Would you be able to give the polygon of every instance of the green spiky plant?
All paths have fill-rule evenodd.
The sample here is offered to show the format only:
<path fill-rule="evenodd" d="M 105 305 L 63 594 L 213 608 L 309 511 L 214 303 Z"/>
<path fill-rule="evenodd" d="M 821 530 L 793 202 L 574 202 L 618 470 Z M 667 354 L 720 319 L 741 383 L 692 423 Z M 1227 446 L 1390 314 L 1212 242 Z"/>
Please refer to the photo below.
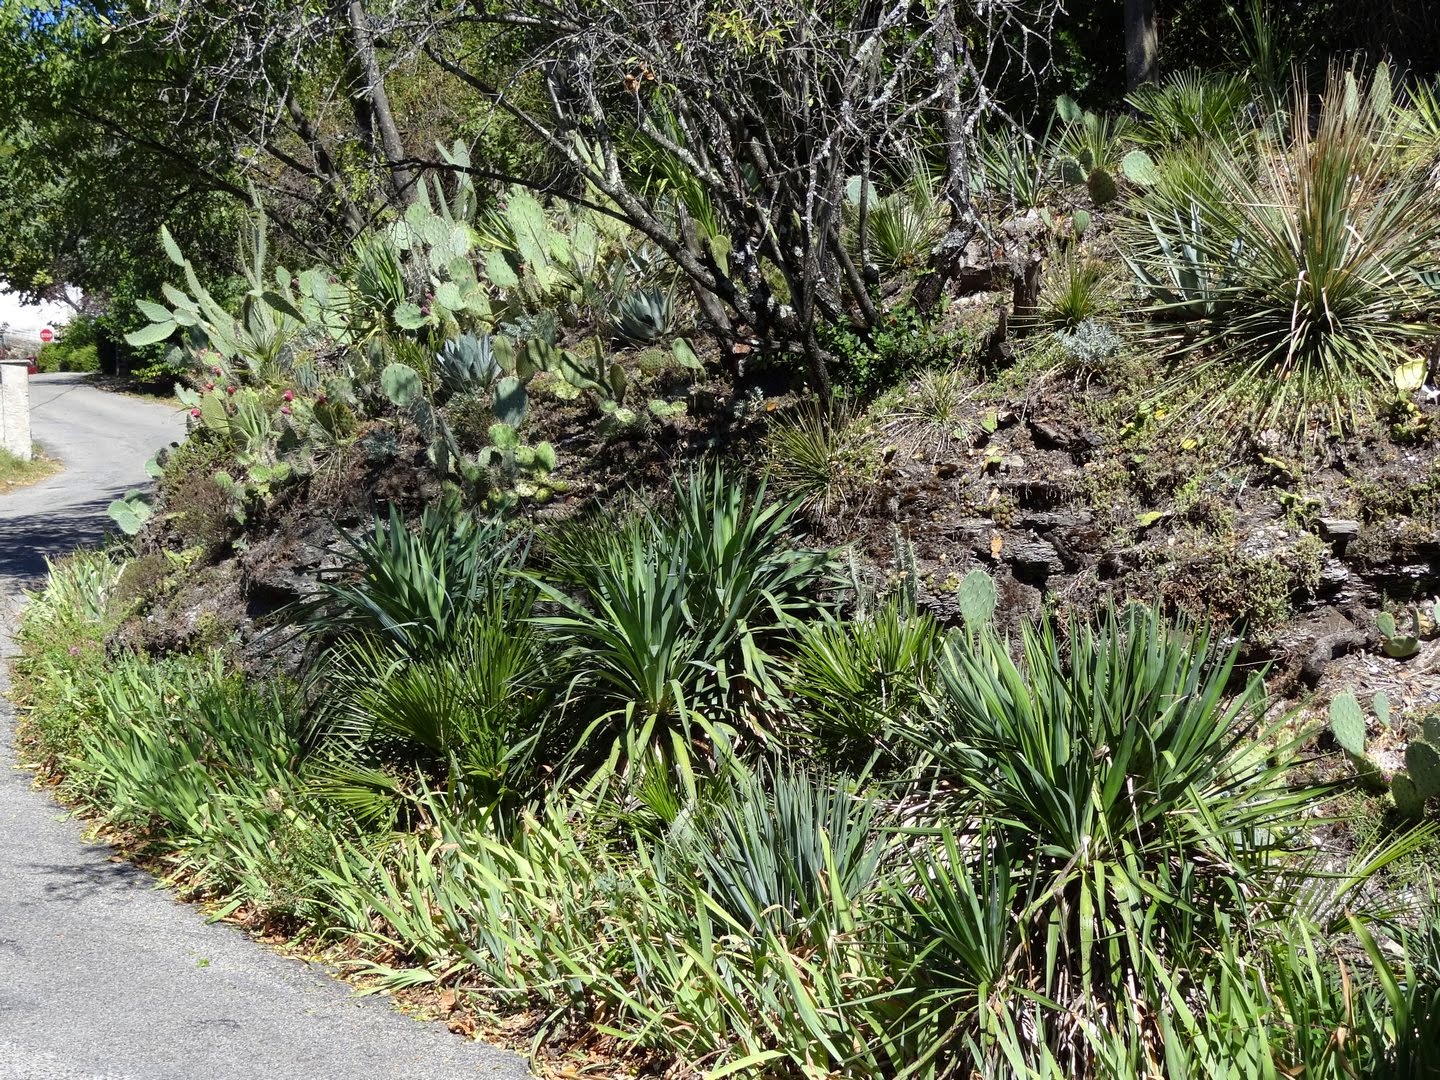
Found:
<path fill-rule="evenodd" d="M 1393 369 L 1430 335 L 1417 274 L 1434 265 L 1440 222 L 1424 174 L 1404 164 L 1395 153 L 1396 126 L 1386 79 L 1378 76 L 1366 87 L 1349 73 L 1334 70 L 1322 97 L 1317 128 L 1309 129 L 1309 94 L 1297 84 L 1290 131 L 1283 137 L 1258 133 L 1223 144 L 1205 157 L 1204 168 L 1160 184 L 1138 201 L 1124 232 L 1129 259 L 1154 291 L 1156 315 L 1184 314 L 1197 320 L 1186 349 L 1187 362 L 1171 390 L 1201 374 L 1206 396 L 1195 404 L 1203 416 L 1229 415 L 1299 432 L 1317 417 L 1342 426 L 1371 407 L 1377 393 L 1389 393 Z M 1173 285 L 1188 281 L 1200 283 L 1177 296 Z"/>

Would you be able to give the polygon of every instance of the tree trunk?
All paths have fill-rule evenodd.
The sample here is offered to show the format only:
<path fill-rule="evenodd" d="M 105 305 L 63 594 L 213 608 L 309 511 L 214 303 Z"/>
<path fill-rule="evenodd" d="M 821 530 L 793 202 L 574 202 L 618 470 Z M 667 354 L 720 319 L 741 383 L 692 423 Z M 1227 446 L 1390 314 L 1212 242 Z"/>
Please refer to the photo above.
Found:
<path fill-rule="evenodd" d="M 1125 34 L 1128 89 L 1133 90 L 1143 84 L 1158 81 L 1158 39 L 1155 14 L 1155 0 L 1125 0 Z"/>
<path fill-rule="evenodd" d="M 397 197 L 401 206 L 408 206 L 415 199 L 414 178 L 408 169 L 398 164 L 406 158 L 402 141 L 390 107 L 383 77 L 375 50 L 368 13 L 362 0 L 348 0 L 348 14 L 356 57 L 363 76 L 363 94 L 369 103 Z"/>

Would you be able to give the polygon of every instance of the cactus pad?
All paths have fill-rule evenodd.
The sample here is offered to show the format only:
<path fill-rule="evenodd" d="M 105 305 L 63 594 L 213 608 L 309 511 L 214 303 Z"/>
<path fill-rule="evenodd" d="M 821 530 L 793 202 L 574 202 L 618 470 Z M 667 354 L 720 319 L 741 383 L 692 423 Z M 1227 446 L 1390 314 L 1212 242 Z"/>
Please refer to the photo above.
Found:
<path fill-rule="evenodd" d="M 957 599 L 962 617 L 968 629 L 975 630 L 991 621 L 996 609 L 997 595 L 995 585 L 989 574 L 978 568 L 971 571 L 961 582 L 957 591 Z"/>
<path fill-rule="evenodd" d="M 1415 819 L 1423 816 L 1424 802 L 1412 778 L 1406 772 L 1402 771 L 1395 774 L 1391 782 L 1391 791 L 1397 810 L 1402 817 L 1409 819 Z"/>
<path fill-rule="evenodd" d="M 1440 749 L 1440 714 L 1432 714 L 1424 718 L 1422 726 L 1422 740 Z"/>
<path fill-rule="evenodd" d="M 1388 697 L 1383 693 L 1375 693 L 1372 703 L 1373 709 L 1382 726 L 1388 729 L 1391 725 L 1390 707 Z"/>
<path fill-rule="evenodd" d="M 1366 726 L 1364 717 L 1357 699 L 1352 692 L 1347 691 L 1333 698 L 1330 708 L 1330 729 L 1340 747 L 1356 758 L 1362 758 L 1365 753 Z"/>
<path fill-rule="evenodd" d="M 1429 798 L 1440 794 L 1440 750 L 1426 742 L 1414 741 L 1407 748 L 1405 756 L 1407 769 L 1421 798 Z"/>

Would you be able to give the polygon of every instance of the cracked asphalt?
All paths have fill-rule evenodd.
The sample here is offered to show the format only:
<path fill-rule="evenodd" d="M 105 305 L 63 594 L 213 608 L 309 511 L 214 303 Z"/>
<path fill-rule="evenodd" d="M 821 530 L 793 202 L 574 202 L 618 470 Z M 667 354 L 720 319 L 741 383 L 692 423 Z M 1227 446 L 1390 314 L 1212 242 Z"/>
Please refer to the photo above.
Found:
<path fill-rule="evenodd" d="M 176 901 L 144 872 L 114 859 L 110 848 L 86 841 L 83 830 L 17 766 L 12 744 L 13 720 L 7 702 L 0 698 L 0 1080 L 445 1080 L 529 1077 L 522 1058 L 405 1017 L 381 998 L 363 999 L 318 967 L 272 953 L 232 927 L 207 924 L 196 909 Z M 11 635 L 24 588 L 40 584 L 45 560 L 104 537 L 108 502 L 145 481 L 144 462 L 156 449 L 183 435 L 183 418 L 177 409 L 98 391 L 74 376 L 56 375 L 31 379 L 33 437 L 66 468 L 39 484 L 0 497 L 0 658 L 12 655 Z M 7 662 L 0 660 L 0 690 L 8 686 Z"/>

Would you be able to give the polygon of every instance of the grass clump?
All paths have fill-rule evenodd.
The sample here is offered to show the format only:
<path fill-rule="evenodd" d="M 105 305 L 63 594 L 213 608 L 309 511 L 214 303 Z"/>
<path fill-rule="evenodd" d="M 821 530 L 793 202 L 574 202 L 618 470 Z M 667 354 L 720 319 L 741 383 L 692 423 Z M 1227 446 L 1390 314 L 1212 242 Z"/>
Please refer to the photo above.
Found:
<path fill-rule="evenodd" d="M 37 451 L 28 459 L 23 459 L 7 450 L 0 449 L 0 495 L 20 487 L 28 486 L 58 472 L 61 466 L 58 462 L 46 457 Z"/>

